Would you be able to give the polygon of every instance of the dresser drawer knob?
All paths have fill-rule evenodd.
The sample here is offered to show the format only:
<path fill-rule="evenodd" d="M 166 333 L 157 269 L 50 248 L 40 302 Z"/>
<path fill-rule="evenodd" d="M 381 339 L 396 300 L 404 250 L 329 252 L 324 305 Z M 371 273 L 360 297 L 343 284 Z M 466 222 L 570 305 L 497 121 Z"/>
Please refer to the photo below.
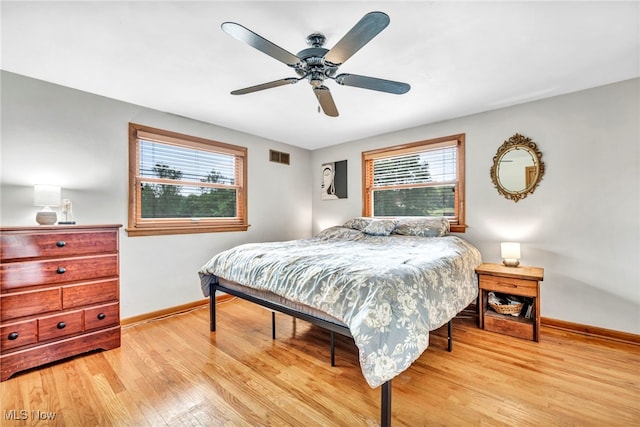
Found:
<path fill-rule="evenodd" d="M 64 247 L 66 244 L 66 242 L 61 240 L 61 241 L 56 242 L 56 246 L 59 247 Z"/>
<path fill-rule="evenodd" d="M 62 267 L 58 267 L 56 271 L 59 274 L 64 274 L 66 272 L 66 268 Z"/>
<path fill-rule="evenodd" d="M 66 327 L 66 323 L 64 322 L 60 322 L 57 324 L 57 328 L 60 329 L 64 329 Z"/>
<path fill-rule="evenodd" d="M 106 316 L 104 313 L 99 313 L 97 316 L 97 319 L 102 320 L 103 320 L 107 317 Z"/>
<path fill-rule="evenodd" d="M 16 340 L 19 336 L 20 335 L 16 332 L 13 332 L 8 335 L 8 340 Z"/>

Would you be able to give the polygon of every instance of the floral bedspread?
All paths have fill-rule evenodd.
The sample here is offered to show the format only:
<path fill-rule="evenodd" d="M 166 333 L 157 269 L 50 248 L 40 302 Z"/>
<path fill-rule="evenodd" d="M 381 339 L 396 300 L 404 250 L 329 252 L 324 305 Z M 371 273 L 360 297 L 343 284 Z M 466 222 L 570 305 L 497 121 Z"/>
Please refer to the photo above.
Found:
<path fill-rule="evenodd" d="M 203 293 L 208 297 L 210 285 L 219 277 L 254 288 L 271 291 L 290 300 L 310 306 L 325 312 L 338 319 L 348 326 L 358 348 L 362 372 L 371 387 L 377 387 L 407 369 L 429 345 L 429 331 L 439 328 L 474 301 L 478 293 L 477 277 L 474 270 L 481 262 L 480 252 L 469 243 L 455 236 L 423 237 L 400 235 L 374 236 L 350 228 L 332 227 L 309 239 L 281 242 L 245 244 L 217 254 L 199 270 Z"/>

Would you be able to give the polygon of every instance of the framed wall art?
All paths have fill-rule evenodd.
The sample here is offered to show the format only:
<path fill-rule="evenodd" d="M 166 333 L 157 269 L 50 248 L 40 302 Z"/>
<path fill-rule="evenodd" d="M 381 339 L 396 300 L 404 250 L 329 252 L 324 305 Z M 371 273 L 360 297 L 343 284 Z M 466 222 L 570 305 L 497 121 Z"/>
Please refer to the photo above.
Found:
<path fill-rule="evenodd" d="M 331 200 L 347 198 L 347 160 L 321 164 L 322 165 L 321 196 L 322 200 Z"/>

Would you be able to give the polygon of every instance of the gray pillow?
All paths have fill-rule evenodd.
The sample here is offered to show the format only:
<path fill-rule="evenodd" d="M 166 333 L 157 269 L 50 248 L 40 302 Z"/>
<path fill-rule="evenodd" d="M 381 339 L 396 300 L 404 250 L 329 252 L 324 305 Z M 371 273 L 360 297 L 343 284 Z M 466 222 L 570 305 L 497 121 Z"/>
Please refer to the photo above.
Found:
<path fill-rule="evenodd" d="M 450 233 L 450 225 L 448 219 L 444 217 L 405 217 L 405 218 L 396 218 L 397 223 L 393 232 L 394 234 L 425 237 L 439 237 L 447 235 Z"/>
<path fill-rule="evenodd" d="M 378 236 L 389 236 L 394 230 L 396 226 L 396 222 L 394 220 L 384 219 L 373 219 L 362 231 L 366 234 Z"/>
<path fill-rule="evenodd" d="M 396 225 L 396 221 L 392 219 L 381 219 L 369 217 L 357 217 L 346 222 L 343 227 L 349 228 L 361 231 L 366 234 L 378 236 L 387 236 L 392 233 Z"/>

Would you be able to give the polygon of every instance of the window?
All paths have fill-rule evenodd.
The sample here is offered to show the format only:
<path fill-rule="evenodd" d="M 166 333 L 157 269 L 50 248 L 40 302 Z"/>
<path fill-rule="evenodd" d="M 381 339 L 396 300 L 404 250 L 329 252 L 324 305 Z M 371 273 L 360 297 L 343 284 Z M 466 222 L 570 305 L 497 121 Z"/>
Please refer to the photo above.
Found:
<path fill-rule="evenodd" d="M 248 228 L 246 208 L 246 162 L 247 152 L 246 148 L 129 123 L 129 225 L 127 229 L 130 236 L 211 232 L 220 231 L 244 231 Z"/>
<path fill-rule="evenodd" d="M 464 134 L 363 152 L 363 171 L 364 175 L 363 190 L 364 202 L 363 215 L 375 217 L 419 216 L 444 216 L 449 219 L 452 231 L 463 232 L 465 228 L 464 219 Z"/>

